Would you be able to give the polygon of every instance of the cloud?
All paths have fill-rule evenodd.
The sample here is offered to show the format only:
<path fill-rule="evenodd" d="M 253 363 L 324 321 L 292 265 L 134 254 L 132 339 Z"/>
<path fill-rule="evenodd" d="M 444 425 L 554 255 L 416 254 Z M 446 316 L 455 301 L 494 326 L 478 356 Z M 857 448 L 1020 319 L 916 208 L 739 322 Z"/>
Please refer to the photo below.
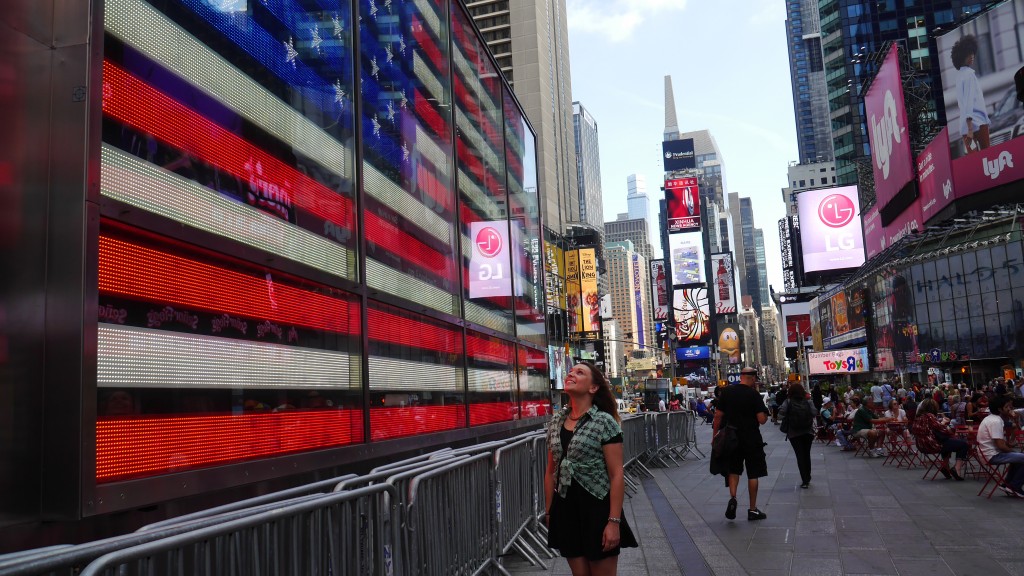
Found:
<path fill-rule="evenodd" d="M 648 18 L 662 12 L 677 11 L 685 8 L 686 0 L 568 0 L 567 5 L 569 29 L 576 31 L 600 35 L 612 42 L 619 42 L 629 39 L 638 26 Z"/>

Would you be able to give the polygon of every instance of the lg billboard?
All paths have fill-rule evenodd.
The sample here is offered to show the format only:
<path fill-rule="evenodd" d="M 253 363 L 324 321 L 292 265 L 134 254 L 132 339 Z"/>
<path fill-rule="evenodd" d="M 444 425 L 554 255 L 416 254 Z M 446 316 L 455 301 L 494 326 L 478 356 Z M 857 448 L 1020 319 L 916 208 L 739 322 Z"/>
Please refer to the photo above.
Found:
<path fill-rule="evenodd" d="M 967 195 L 1024 178 L 1024 110 L 1017 98 L 1014 76 L 1024 64 L 1021 53 L 1019 24 L 1024 18 L 1024 0 L 1012 0 L 999 5 L 936 39 L 946 113 L 950 151 L 958 195 Z"/>
<path fill-rule="evenodd" d="M 805 272 L 827 271 L 858 267 L 865 262 L 865 258 L 857 186 L 842 187 L 802 192 L 798 197 L 800 230 Z"/>
<path fill-rule="evenodd" d="M 670 233 L 700 230 L 701 225 L 700 218 L 700 203 L 698 183 L 697 178 L 679 178 L 665 180 L 667 219 L 668 230 Z"/>

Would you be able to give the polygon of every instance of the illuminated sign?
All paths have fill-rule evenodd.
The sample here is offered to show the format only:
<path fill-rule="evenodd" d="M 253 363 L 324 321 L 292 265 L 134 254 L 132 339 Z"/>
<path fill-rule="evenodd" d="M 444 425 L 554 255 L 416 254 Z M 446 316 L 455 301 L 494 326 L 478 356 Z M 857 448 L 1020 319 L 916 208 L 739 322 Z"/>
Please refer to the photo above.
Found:
<path fill-rule="evenodd" d="M 636 342 L 642 347 L 646 344 L 645 335 L 643 301 L 642 278 L 643 272 L 639 254 L 633 253 L 631 265 L 636 321 L 637 325 Z"/>
<path fill-rule="evenodd" d="M 862 373 L 870 371 L 867 348 L 858 348 L 820 352 L 812 352 L 807 354 L 810 375 Z"/>
<path fill-rule="evenodd" d="M 684 286 L 704 283 L 703 269 L 704 263 L 703 237 L 701 232 L 669 234 L 669 241 L 673 283 L 674 286 Z"/>
<path fill-rule="evenodd" d="M 598 270 L 596 253 L 593 248 L 579 249 L 579 258 L 583 331 L 595 333 L 601 331 L 600 304 L 598 293 Z"/>
<path fill-rule="evenodd" d="M 482 298 L 498 296 L 510 296 L 512 292 L 512 278 L 509 270 L 510 264 L 508 234 L 508 226 L 506 221 L 494 222 L 471 222 L 470 227 L 473 244 L 469 276 L 469 298 Z"/>
<path fill-rule="evenodd" d="M 651 270 L 651 282 L 653 298 L 653 303 L 652 308 L 655 322 L 662 322 L 667 320 L 669 307 L 667 288 L 667 282 L 665 261 L 662 259 L 657 260 L 652 260 L 650 264 Z"/>
<path fill-rule="evenodd" d="M 872 156 L 877 205 L 883 209 L 914 176 L 910 139 L 901 78 L 897 44 L 893 44 L 883 62 L 864 99 Z"/>
<path fill-rule="evenodd" d="M 673 294 L 673 305 L 676 322 L 677 339 L 680 343 L 693 342 L 705 342 L 710 336 L 710 314 L 707 291 L 705 288 L 692 288 L 690 289 L 676 289 Z"/>
<path fill-rule="evenodd" d="M 672 233 L 699 230 L 701 226 L 700 211 L 700 198 L 697 178 L 687 177 L 689 178 L 670 179 L 665 181 L 666 201 L 668 231 Z"/>
<path fill-rule="evenodd" d="M 865 260 L 859 208 L 859 200 L 856 186 L 806 191 L 799 194 L 798 199 L 801 240 L 803 251 L 805 272 L 825 271 L 859 267 Z"/>
<path fill-rule="evenodd" d="M 676 349 L 677 359 L 681 361 L 706 360 L 710 358 L 710 347 L 706 346 L 692 346 L 690 347 L 681 347 Z"/>
<path fill-rule="evenodd" d="M 723 314 L 736 313 L 737 308 L 732 257 L 731 253 L 711 254 L 712 286 L 715 295 L 716 313 Z"/>
<path fill-rule="evenodd" d="M 669 172 L 679 170 L 696 169 L 696 163 L 693 139 L 679 139 L 681 140 L 663 141 L 664 171 Z"/>

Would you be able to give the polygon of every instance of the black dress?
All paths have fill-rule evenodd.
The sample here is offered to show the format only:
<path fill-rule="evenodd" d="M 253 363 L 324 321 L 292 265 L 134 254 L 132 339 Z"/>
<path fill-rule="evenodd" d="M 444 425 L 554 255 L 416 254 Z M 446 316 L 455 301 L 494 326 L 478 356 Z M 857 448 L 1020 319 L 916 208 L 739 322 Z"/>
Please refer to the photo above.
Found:
<path fill-rule="evenodd" d="M 548 547 L 558 549 L 561 556 L 569 558 L 584 557 L 588 560 L 595 561 L 619 555 L 621 547 L 638 547 L 636 539 L 624 517 L 620 524 L 620 545 L 606 553 L 601 546 L 604 531 L 610 515 L 610 493 L 602 499 L 597 499 L 573 479 L 564 498 L 554 493 L 549 517 L 548 536 Z M 563 450 L 567 449 L 574 433 L 563 427 L 560 433 Z M 622 443 L 621 434 L 610 439 L 607 443 Z"/>

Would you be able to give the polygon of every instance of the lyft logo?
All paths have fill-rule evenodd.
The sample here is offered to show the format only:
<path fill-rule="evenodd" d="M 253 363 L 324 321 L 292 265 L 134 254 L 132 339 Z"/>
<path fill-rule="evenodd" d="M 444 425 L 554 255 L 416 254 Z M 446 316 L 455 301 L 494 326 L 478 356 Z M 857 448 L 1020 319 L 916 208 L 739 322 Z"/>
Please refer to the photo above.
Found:
<path fill-rule="evenodd" d="M 984 174 L 990 176 L 990 178 L 994 180 L 998 178 L 1003 169 L 1008 168 L 1014 168 L 1013 157 L 1009 151 L 1003 151 L 994 161 L 984 157 L 982 158 L 983 164 Z"/>
<path fill-rule="evenodd" d="M 879 121 L 873 113 L 871 119 L 872 146 L 877 168 L 881 170 L 884 178 L 888 178 L 891 165 L 891 156 L 895 146 L 892 142 L 901 143 L 903 128 L 899 126 L 895 99 L 891 91 L 887 89 L 884 100 L 883 115 Z"/>
<path fill-rule="evenodd" d="M 951 179 L 946 178 L 948 179 L 942 183 L 942 188 L 943 194 L 945 199 L 949 199 L 952 192 L 952 184 Z"/>

